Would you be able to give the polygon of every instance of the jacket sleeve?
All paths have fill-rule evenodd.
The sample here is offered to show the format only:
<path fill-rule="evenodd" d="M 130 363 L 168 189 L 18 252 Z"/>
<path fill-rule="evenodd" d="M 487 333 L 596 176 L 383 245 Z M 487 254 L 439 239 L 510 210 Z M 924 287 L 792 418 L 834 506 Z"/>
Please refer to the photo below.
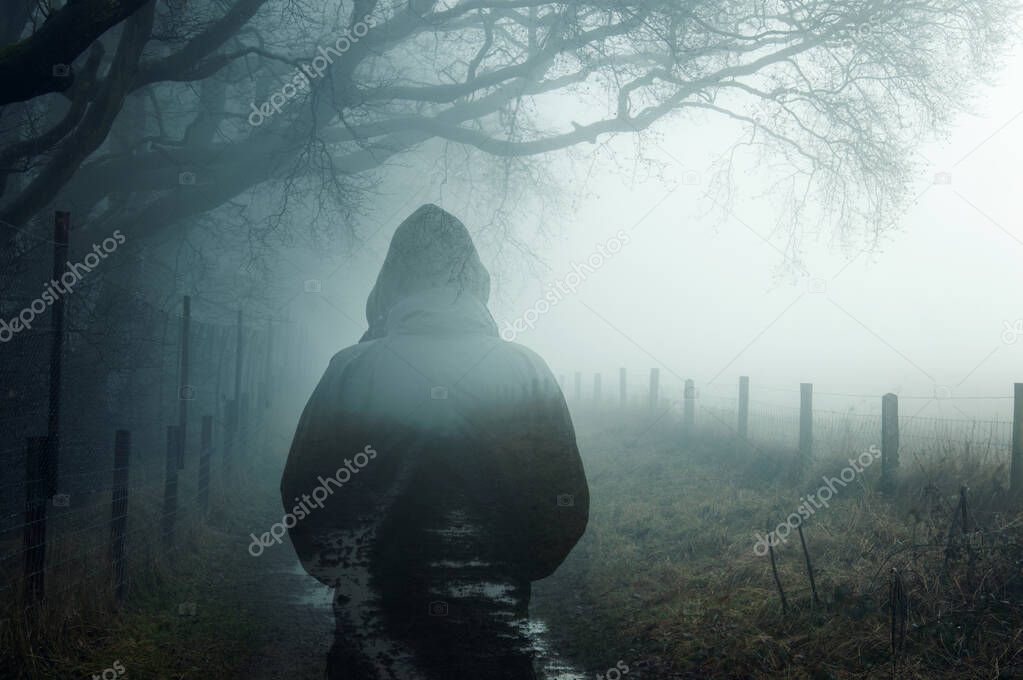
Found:
<path fill-rule="evenodd" d="M 336 510 L 328 505 L 320 509 L 306 505 L 310 512 L 299 510 L 299 500 L 320 485 L 319 476 L 329 477 L 338 467 L 342 458 L 359 450 L 366 444 L 357 432 L 357 419 L 343 408 L 344 369 L 358 353 L 355 346 L 338 354 L 331 362 L 307 403 L 300 418 L 281 480 L 281 497 L 285 513 L 295 514 L 298 520 L 288 532 L 300 561 L 309 573 L 328 585 L 334 585 L 336 570 L 330 568 L 331 552 L 335 550 L 331 528 L 336 521 Z"/>
<path fill-rule="evenodd" d="M 530 384 L 519 386 L 518 393 L 510 405 L 505 404 L 496 420 L 492 465 L 498 472 L 508 512 L 513 522 L 513 550 L 519 554 L 518 561 L 531 581 L 549 576 L 563 561 L 583 534 L 588 521 L 589 491 L 570 415 L 561 391 L 546 365 L 538 358 Z"/>

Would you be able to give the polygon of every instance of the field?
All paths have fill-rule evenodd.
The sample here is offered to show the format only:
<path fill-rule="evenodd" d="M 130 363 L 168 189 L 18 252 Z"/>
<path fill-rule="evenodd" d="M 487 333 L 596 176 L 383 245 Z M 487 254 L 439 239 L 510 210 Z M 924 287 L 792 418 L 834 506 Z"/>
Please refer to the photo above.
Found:
<path fill-rule="evenodd" d="M 1003 489 L 1004 469 L 965 455 L 940 457 L 905 471 L 898 486 L 882 494 L 877 489 L 879 465 L 867 466 L 801 525 L 806 550 L 796 530 L 774 548 L 777 582 L 768 555 L 758 554 L 755 534 L 777 526 L 829 477 L 839 476 L 861 450 L 821 453 L 811 470 L 799 475 L 793 451 L 755 447 L 716 435 L 687 435 L 672 418 L 651 426 L 642 418 L 580 413 L 576 420 L 591 488 L 591 522 L 584 538 L 555 575 L 534 585 L 532 614 L 546 625 L 545 641 L 573 671 L 563 677 L 615 677 L 644 678 L 1023 678 L 1023 518 Z M 280 519 L 275 491 L 281 462 L 275 457 L 217 500 L 211 524 L 193 528 L 176 553 L 136 576 L 128 606 L 116 613 L 102 596 L 50 605 L 41 631 L 29 636 L 14 618 L 2 629 L 4 678 L 89 678 L 120 662 L 130 678 L 318 678 L 333 629 L 328 593 L 297 572 L 290 546 L 276 546 L 257 559 L 247 555 L 248 534 Z M 808 557 L 817 595 L 815 600 L 808 575 Z"/>
<path fill-rule="evenodd" d="M 768 557 L 755 553 L 756 531 L 764 534 L 797 509 L 803 494 L 823 486 L 822 476 L 837 477 L 859 450 L 823 456 L 800 483 L 792 451 L 753 450 L 737 440 L 690 440 L 672 424 L 659 429 L 599 427 L 580 422 L 594 505 L 589 532 L 561 570 L 537 589 L 535 613 L 545 617 L 588 670 L 608 669 L 620 660 L 654 678 L 800 678 L 947 677 L 1006 678 L 1023 676 L 1023 516 L 1005 511 L 1011 505 L 1002 488 L 1003 470 L 945 458 L 907 475 L 888 496 L 877 492 L 878 465 L 864 470 L 802 525 L 819 601 L 814 602 L 804 551 L 795 530 L 774 552 L 788 610 L 784 611 Z M 968 485 L 965 529 L 959 504 L 962 483 Z M 900 584 L 903 596 L 895 598 L 893 654 L 893 582 Z"/>

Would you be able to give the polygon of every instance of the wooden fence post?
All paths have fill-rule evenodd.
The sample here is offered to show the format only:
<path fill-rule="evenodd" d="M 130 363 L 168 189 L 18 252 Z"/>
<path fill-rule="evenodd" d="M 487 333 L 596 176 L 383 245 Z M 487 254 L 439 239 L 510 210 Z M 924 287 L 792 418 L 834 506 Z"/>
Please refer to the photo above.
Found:
<path fill-rule="evenodd" d="M 738 421 L 738 436 L 745 441 L 748 437 L 749 399 L 750 380 L 748 376 L 740 376 L 739 381 Z"/>
<path fill-rule="evenodd" d="M 652 368 L 650 374 L 649 397 L 649 409 L 652 411 L 656 410 L 659 403 L 659 368 Z"/>
<path fill-rule="evenodd" d="M 898 408 L 898 396 L 889 392 L 882 397 L 881 445 L 882 459 L 882 485 L 887 486 L 894 483 L 899 465 L 899 431 Z"/>
<path fill-rule="evenodd" d="M 1023 496 L 1023 383 L 1014 383 L 1013 427 L 1010 482 L 1010 488 L 1012 492 Z"/>
<path fill-rule="evenodd" d="M 63 355 L 66 296 L 56 296 L 51 312 L 53 322 L 50 353 L 48 405 L 48 424 L 44 472 L 46 476 L 46 496 L 50 497 L 58 492 L 60 448 L 60 424 L 62 393 L 62 359 Z M 56 211 L 54 225 L 54 241 L 52 271 L 54 280 L 59 280 L 65 272 L 68 260 L 70 221 L 70 212 Z"/>
<path fill-rule="evenodd" d="M 178 477 L 176 460 L 177 456 L 179 432 L 176 425 L 167 426 L 165 489 L 162 514 L 162 537 L 164 549 L 168 552 L 173 546 L 178 500 Z"/>
<path fill-rule="evenodd" d="M 593 391 L 593 399 L 594 403 L 599 405 L 601 401 L 602 395 L 601 374 L 597 372 L 594 376 Z"/>
<path fill-rule="evenodd" d="M 115 434 L 113 479 L 112 488 L 112 503 L 110 529 L 110 557 L 115 597 L 118 603 L 123 603 L 126 595 L 127 587 L 125 552 L 127 521 L 129 469 L 130 463 L 130 432 L 126 430 L 117 430 Z"/>
<path fill-rule="evenodd" d="M 190 400 L 194 398 L 194 387 L 189 384 L 189 354 L 190 332 L 190 296 L 183 296 L 182 308 L 180 356 L 179 372 L 178 401 L 179 405 L 177 467 L 179 470 L 185 468 L 185 452 L 187 437 L 187 431 L 188 405 Z"/>
<path fill-rule="evenodd" d="M 243 392 L 241 398 L 239 422 L 239 441 L 248 451 L 252 447 L 250 426 L 251 428 L 250 417 L 250 400 L 248 392 Z"/>
<path fill-rule="evenodd" d="M 233 462 L 234 447 L 238 433 L 240 422 L 241 387 L 243 363 L 243 335 L 244 331 L 242 311 L 240 308 L 237 313 L 237 329 L 233 399 L 228 401 L 228 411 L 226 419 L 227 431 L 224 452 L 224 466 L 225 470 L 229 469 Z M 305 361 L 306 351 L 300 351 L 296 354 L 300 361 Z"/>
<path fill-rule="evenodd" d="M 41 602 L 45 591 L 44 584 L 46 553 L 47 506 L 49 497 L 46 464 L 46 453 L 48 445 L 45 437 L 33 437 L 27 439 L 26 463 L 26 506 L 23 532 L 25 594 L 28 604 Z"/>
<path fill-rule="evenodd" d="M 263 400 L 261 406 L 262 409 L 267 409 L 271 407 L 272 403 L 271 391 L 273 388 L 273 350 L 274 340 L 273 325 L 272 321 L 268 321 L 267 334 L 266 365 L 265 363 L 263 382 Z"/>
<path fill-rule="evenodd" d="M 694 383 L 693 379 L 686 379 L 684 385 L 684 424 L 686 428 L 690 430 L 694 427 L 695 421 L 695 403 L 696 395 Z"/>
<path fill-rule="evenodd" d="M 813 387 L 812 383 L 800 383 L 800 410 L 799 433 L 799 450 L 800 464 L 804 470 L 808 468 L 812 459 L 813 439 L 812 414 L 812 403 Z"/>
<path fill-rule="evenodd" d="M 207 415 L 202 417 L 201 426 L 201 438 L 198 483 L 198 492 L 200 505 L 204 518 L 207 514 L 209 507 L 210 458 L 212 453 L 213 425 L 213 416 Z"/>
<path fill-rule="evenodd" d="M 226 400 L 225 409 L 223 456 L 222 466 L 225 473 L 230 472 L 233 465 L 233 453 L 235 433 L 237 431 L 238 405 L 235 399 Z"/>
<path fill-rule="evenodd" d="M 620 403 L 623 408 L 627 403 L 627 373 L 626 368 L 623 367 L 619 369 L 619 389 Z"/>
<path fill-rule="evenodd" d="M 220 354 L 217 366 L 214 388 L 213 411 L 214 420 L 223 427 L 225 416 L 222 408 L 224 405 L 224 394 L 222 394 L 222 381 L 224 369 L 224 360 L 226 352 L 227 343 L 226 332 L 221 331 L 219 334 L 218 342 L 222 341 Z"/>
<path fill-rule="evenodd" d="M 239 401 L 242 388 L 243 361 L 244 339 L 244 329 L 243 313 L 240 308 L 237 312 L 237 329 L 234 382 L 234 399 Z M 301 354 L 305 355 L 305 351 Z"/>

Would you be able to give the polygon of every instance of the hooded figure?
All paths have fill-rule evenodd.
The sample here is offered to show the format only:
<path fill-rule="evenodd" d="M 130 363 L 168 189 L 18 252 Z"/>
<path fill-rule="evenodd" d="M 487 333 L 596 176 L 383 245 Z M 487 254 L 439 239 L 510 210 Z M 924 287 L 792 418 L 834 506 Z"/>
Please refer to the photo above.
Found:
<path fill-rule="evenodd" d="M 588 518 L 588 490 L 570 416 L 561 392 L 544 360 L 527 348 L 502 340 L 487 307 L 490 279 L 463 224 L 434 205 L 423 205 L 399 226 L 366 306 L 369 329 L 358 344 L 343 350 L 333 358 L 300 419 L 281 485 L 284 507 L 294 518 L 289 534 L 305 570 L 335 591 L 336 636 L 328 661 L 328 677 L 337 680 L 526 680 L 535 678 L 527 626 L 530 582 L 551 575 L 583 534 Z"/>

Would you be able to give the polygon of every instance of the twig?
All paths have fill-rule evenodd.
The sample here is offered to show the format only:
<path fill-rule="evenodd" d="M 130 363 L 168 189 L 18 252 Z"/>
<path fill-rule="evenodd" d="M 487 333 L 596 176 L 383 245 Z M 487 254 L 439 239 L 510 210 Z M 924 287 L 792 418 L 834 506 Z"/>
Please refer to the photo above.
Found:
<path fill-rule="evenodd" d="M 976 555 L 973 546 L 973 541 L 966 535 L 970 528 L 969 522 L 971 518 L 968 508 L 968 486 L 962 485 L 960 489 L 961 525 L 961 534 L 964 538 L 964 544 L 966 549 L 968 560 L 968 568 L 967 577 L 972 585 L 975 581 L 975 577 Z"/>
<path fill-rule="evenodd" d="M 787 602 L 777 569 L 773 547 L 773 546 L 769 538 L 767 542 L 769 550 L 770 561 L 773 575 L 780 597 L 783 609 L 783 613 L 787 613 Z"/>
<path fill-rule="evenodd" d="M 812 602 L 815 607 L 819 606 L 820 602 L 816 587 L 812 564 L 805 540 L 802 528 L 802 522 L 796 525 L 805 560 L 806 567 L 811 588 L 812 596 Z"/>
<path fill-rule="evenodd" d="M 947 573 L 948 566 L 953 552 L 953 547 L 956 543 L 955 536 L 955 531 L 957 519 L 966 516 L 966 511 L 963 507 L 965 496 L 962 487 L 960 491 L 960 496 L 958 504 L 952 516 L 949 526 L 943 568 Z"/>
<path fill-rule="evenodd" d="M 961 525 L 960 529 L 961 534 L 965 535 L 968 530 L 968 524 L 969 518 L 967 498 L 968 487 L 964 485 L 960 488 Z"/>
<path fill-rule="evenodd" d="M 892 576 L 890 590 L 891 629 L 890 633 L 892 656 L 892 679 L 896 677 L 898 659 L 905 646 L 907 623 L 908 604 L 901 576 L 896 568 L 891 569 Z"/>

